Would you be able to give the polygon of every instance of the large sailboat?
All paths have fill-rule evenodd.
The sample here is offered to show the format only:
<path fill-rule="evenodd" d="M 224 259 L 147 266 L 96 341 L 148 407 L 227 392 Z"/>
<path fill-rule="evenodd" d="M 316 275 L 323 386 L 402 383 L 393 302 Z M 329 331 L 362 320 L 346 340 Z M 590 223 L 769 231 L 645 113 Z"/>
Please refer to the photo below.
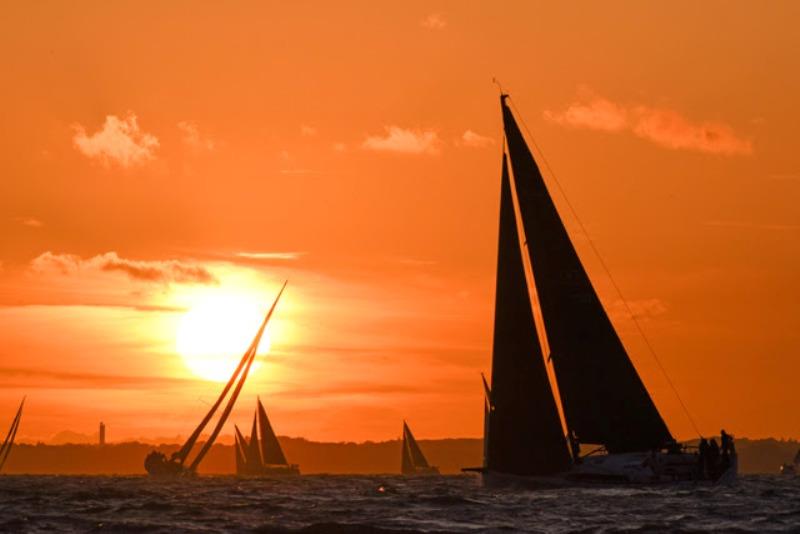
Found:
<path fill-rule="evenodd" d="M 429 465 L 429 464 L 406 422 L 404 420 L 403 425 L 403 437 L 401 455 L 401 473 L 404 475 L 438 475 L 439 471 L 437 467 Z"/>
<path fill-rule="evenodd" d="M 244 437 L 238 427 L 235 425 L 235 446 L 236 472 L 237 476 L 275 476 L 300 475 L 299 465 L 288 463 L 280 444 L 267 416 L 266 412 L 259 398 L 257 402 L 257 409 L 254 415 L 251 432 L 249 441 Z"/>
<path fill-rule="evenodd" d="M 15 438 L 20 424 L 25 399 L 23 398 L 14 418 L 7 434 L 0 448 L 0 472 L 1 472 L 7 460 L 14 443 Z"/>
<path fill-rule="evenodd" d="M 145 460 L 144 465 L 148 474 L 152 476 L 194 476 L 200 463 L 211 448 L 228 418 L 243 387 L 256 354 L 261 339 L 268 323 L 286 286 L 284 283 L 263 321 L 253 340 L 217 399 L 203 419 L 180 449 L 167 458 L 165 454 L 154 450 L 149 453 Z M 233 391 L 215 427 L 192 461 L 188 462 L 189 455 L 198 441 L 202 432 L 208 424 L 233 386 Z"/>
<path fill-rule="evenodd" d="M 736 477 L 737 462 L 731 441 L 723 453 L 720 465 L 704 466 L 702 458 L 677 444 L 638 374 L 599 299 L 571 241 L 537 165 L 510 108 L 505 93 L 500 97 L 506 145 L 502 160 L 499 235 L 491 384 L 485 383 L 484 467 L 478 468 L 487 483 L 546 483 L 603 482 L 642 483 Z M 529 285 L 524 256 L 528 257 L 533 283 Z M 547 370 L 550 365 L 557 388 L 556 396 Z M 539 314 L 534 314 L 531 295 L 537 296 Z M 594 447 L 594 452 L 582 455 L 581 448 Z M 545 360 L 544 341 L 550 352 Z M 537 322 L 544 337 L 539 340 Z"/>

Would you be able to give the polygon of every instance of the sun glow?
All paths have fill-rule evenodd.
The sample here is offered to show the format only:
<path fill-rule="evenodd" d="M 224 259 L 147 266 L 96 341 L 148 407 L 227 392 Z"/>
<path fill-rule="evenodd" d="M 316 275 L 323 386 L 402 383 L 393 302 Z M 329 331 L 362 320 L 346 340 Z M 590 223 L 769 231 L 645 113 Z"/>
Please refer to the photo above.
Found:
<path fill-rule="evenodd" d="M 257 332 L 266 311 L 267 305 L 247 295 L 210 293 L 200 296 L 179 322 L 176 339 L 176 348 L 190 371 L 196 376 L 204 379 L 222 382 L 228 379 Z M 270 333 L 269 326 L 263 335 L 256 354 L 262 355 L 268 353 L 270 348 Z M 260 363 L 256 359 L 251 369 L 251 373 L 255 372 Z"/>

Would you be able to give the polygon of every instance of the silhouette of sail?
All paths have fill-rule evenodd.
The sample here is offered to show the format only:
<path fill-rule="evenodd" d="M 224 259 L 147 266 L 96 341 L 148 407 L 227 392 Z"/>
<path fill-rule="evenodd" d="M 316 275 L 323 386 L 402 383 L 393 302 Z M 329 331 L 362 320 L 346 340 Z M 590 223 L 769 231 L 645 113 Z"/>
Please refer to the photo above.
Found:
<path fill-rule="evenodd" d="M 414 469 L 419 468 L 426 468 L 430 467 L 428 463 L 407 424 L 404 421 L 404 448 L 408 450 L 409 459 Z"/>
<path fill-rule="evenodd" d="M 190 465 L 189 470 L 194 471 L 210 449 L 230 414 L 247 377 L 257 351 L 258 345 L 265 329 L 286 286 L 285 282 L 260 326 L 258 332 L 251 345 L 247 359 L 238 382 L 217 424 L 206 442 Z"/>
<path fill-rule="evenodd" d="M 236 471 L 237 475 L 242 475 L 247 473 L 246 461 L 244 455 L 244 450 L 246 442 L 239 429 L 238 426 L 234 425 L 235 431 L 235 455 Z"/>
<path fill-rule="evenodd" d="M 253 352 L 257 351 L 263 332 L 274 308 L 278 301 L 288 282 L 285 282 L 274 302 L 272 307 L 265 318 L 258 332 L 245 353 L 242 357 L 234 372 L 226 384 L 215 403 L 211 407 L 206 415 L 178 452 L 174 456 L 183 466 L 190 452 L 196 443 L 200 435 L 209 422 L 235 382 Z"/>
<path fill-rule="evenodd" d="M 23 399 L 13 420 L 6 437 L 0 449 L 0 470 L 1 472 L 13 446 L 16 434 L 19 427 L 23 407 L 25 399 Z"/>
<path fill-rule="evenodd" d="M 568 428 L 575 432 L 580 442 L 602 444 L 612 453 L 648 450 L 672 441 L 672 437 L 628 356 L 589 279 L 560 218 L 535 161 L 503 96 L 501 102 L 505 132 L 519 206 L 537 293 Z M 493 383 L 492 391 L 497 395 L 505 388 L 496 388 Z"/>
<path fill-rule="evenodd" d="M 548 475 L 563 471 L 569 467 L 570 461 L 561 423 L 536 330 L 519 237 L 506 156 L 502 164 L 500 214 L 491 387 L 485 386 L 489 403 L 489 413 L 486 467 L 490 470 L 519 475 Z"/>
<path fill-rule="evenodd" d="M 265 410 L 259 398 L 257 404 L 259 428 L 261 436 L 261 455 L 263 459 L 263 463 L 267 465 L 286 465 L 288 464 L 276 435 L 269 421 Z"/>
<path fill-rule="evenodd" d="M 251 433 L 245 456 L 246 465 L 254 471 L 260 470 L 262 465 L 262 461 L 257 430 L 257 417 L 254 412 L 254 416 L 251 429 Z"/>

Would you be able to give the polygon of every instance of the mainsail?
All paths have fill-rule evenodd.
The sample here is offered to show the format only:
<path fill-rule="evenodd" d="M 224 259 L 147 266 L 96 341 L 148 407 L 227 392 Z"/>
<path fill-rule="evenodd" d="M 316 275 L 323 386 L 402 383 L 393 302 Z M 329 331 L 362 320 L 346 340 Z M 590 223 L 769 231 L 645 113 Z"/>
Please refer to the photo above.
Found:
<path fill-rule="evenodd" d="M 257 402 L 258 418 L 259 428 L 261 436 L 261 455 L 263 459 L 263 463 L 267 465 L 286 465 L 288 464 L 276 435 L 270 423 L 265 410 L 259 398 Z"/>
<path fill-rule="evenodd" d="M 558 412 L 537 335 L 523 260 L 506 157 L 504 155 L 502 165 L 501 196 L 491 388 L 484 381 L 489 407 L 485 467 L 491 470 L 519 475 L 550 475 L 564 470 L 571 464 Z"/>
<path fill-rule="evenodd" d="M 24 405 L 25 400 L 24 397 L 13 420 L 6 437 L 0 447 L 0 472 L 4 466 L 14 442 L 21 419 L 22 410 Z"/>
<path fill-rule="evenodd" d="M 406 475 L 417 474 L 427 474 L 439 472 L 436 468 L 430 466 L 406 422 L 404 420 L 403 425 L 403 437 L 401 457 L 401 473 Z"/>
<path fill-rule="evenodd" d="M 639 451 L 661 447 L 673 439 L 626 352 L 591 283 L 555 207 L 538 167 L 506 102 L 507 95 L 501 95 L 501 103 L 505 133 L 519 207 L 537 294 L 568 430 L 575 433 L 579 442 L 601 444 L 611 453 Z M 508 300 L 520 295 L 529 296 L 513 266 L 506 272 L 498 271 L 498 314 L 507 313 L 501 322 L 496 316 L 495 352 L 498 350 L 497 328 L 530 328 L 528 316 L 522 304 L 504 303 L 499 297 L 502 288 L 514 293 Z M 547 438 L 538 433 L 541 422 L 514 419 L 517 428 L 531 429 L 523 450 L 536 445 L 536 449 L 546 449 L 557 466 L 563 465 L 564 457 L 555 450 L 563 447 L 563 439 Z M 542 386 L 538 368 L 536 374 L 507 385 L 496 384 L 493 371 L 492 390 L 497 412 L 504 391 L 520 400 L 532 389 L 550 391 Z M 551 404 L 547 401 L 537 401 L 530 410 L 547 419 L 547 436 L 553 433 Z M 539 359 L 540 349 L 529 341 L 525 345 L 505 341 L 514 349 Z M 492 420 L 490 438 L 500 432 Z M 542 464 L 532 461 L 529 469 L 538 471 Z M 511 224 L 503 221 L 511 217 L 501 215 L 501 228 Z M 514 339 L 513 334 L 507 332 L 499 340 Z M 526 414 L 514 414 L 518 419 Z M 510 358 L 496 363 L 508 362 Z"/>

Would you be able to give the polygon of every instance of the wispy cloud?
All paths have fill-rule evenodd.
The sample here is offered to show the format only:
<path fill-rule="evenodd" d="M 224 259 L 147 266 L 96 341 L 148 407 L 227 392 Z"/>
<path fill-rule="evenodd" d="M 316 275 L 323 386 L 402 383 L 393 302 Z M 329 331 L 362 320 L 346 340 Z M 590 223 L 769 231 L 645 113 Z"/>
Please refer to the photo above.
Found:
<path fill-rule="evenodd" d="M 207 137 L 201 136 L 197 123 L 192 121 L 182 121 L 177 124 L 182 133 L 182 140 L 185 145 L 195 150 L 205 150 L 210 151 L 215 149 L 216 143 L 211 139 Z"/>
<path fill-rule="evenodd" d="M 432 130 L 404 129 L 397 126 L 386 126 L 384 135 L 380 135 L 370 136 L 363 142 L 362 147 L 369 150 L 401 153 L 410 154 L 420 154 L 435 155 L 440 152 L 440 146 L 441 142 L 436 132 Z"/>
<path fill-rule="evenodd" d="M 442 15 L 437 13 L 430 14 L 420 21 L 420 25 L 428 29 L 433 30 L 440 30 L 444 29 L 447 25 L 446 21 Z"/>
<path fill-rule="evenodd" d="M 44 223 L 40 220 L 36 218 L 32 217 L 17 217 L 15 220 L 20 224 L 28 227 L 35 228 L 40 228 L 44 226 Z"/>
<path fill-rule="evenodd" d="M 295 252 L 287 251 L 285 252 L 238 252 L 235 256 L 243 258 L 261 260 L 296 260 L 306 255 L 306 252 Z"/>
<path fill-rule="evenodd" d="M 301 125 L 301 134 L 305 136 L 315 136 L 318 132 L 316 128 L 312 126 L 307 125 L 303 124 L 305 125 Z"/>
<path fill-rule="evenodd" d="M 483 136 L 469 129 L 464 132 L 460 138 L 456 140 L 456 146 L 463 146 L 473 148 L 485 148 L 495 144 L 495 140 L 487 136 Z"/>
<path fill-rule="evenodd" d="M 120 118 L 114 115 L 108 115 L 101 129 L 91 135 L 87 134 L 85 127 L 79 124 L 74 125 L 75 134 L 73 138 L 73 143 L 77 150 L 89 158 L 99 160 L 103 165 L 117 164 L 123 167 L 129 167 L 154 159 L 154 153 L 159 145 L 158 139 L 153 135 L 142 131 L 139 126 L 136 115 L 131 112 L 125 118 Z"/>
<path fill-rule="evenodd" d="M 581 97 L 561 112 L 546 110 L 544 114 L 545 119 L 564 126 L 612 132 L 628 131 L 639 137 L 665 148 L 690 150 L 723 155 L 748 155 L 753 153 L 752 141 L 741 137 L 730 126 L 720 122 L 708 121 L 694 122 L 675 110 L 651 107 L 643 105 L 625 106 L 584 91 Z"/>
<path fill-rule="evenodd" d="M 341 142 L 338 142 L 333 144 L 333 150 L 337 152 L 343 152 L 347 150 L 347 146 L 346 144 Z"/>
<path fill-rule="evenodd" d="M 39 273 L 56 272 L 67 275 L 87 270 L 110 272 L 122 272 L 132 279 L 147 282 L 194 284 L 213 284 L 217 282 L 216 278 L 209 270 L 202 266 L 177 260 L 166 260 L 150 261 L 132 260 L 119 257 L 116 252 L 109 252 L 86 259 L 70 254 L 57 254 L 47 251 L 33 260 L 31 266 L 34 271 Z"/>

